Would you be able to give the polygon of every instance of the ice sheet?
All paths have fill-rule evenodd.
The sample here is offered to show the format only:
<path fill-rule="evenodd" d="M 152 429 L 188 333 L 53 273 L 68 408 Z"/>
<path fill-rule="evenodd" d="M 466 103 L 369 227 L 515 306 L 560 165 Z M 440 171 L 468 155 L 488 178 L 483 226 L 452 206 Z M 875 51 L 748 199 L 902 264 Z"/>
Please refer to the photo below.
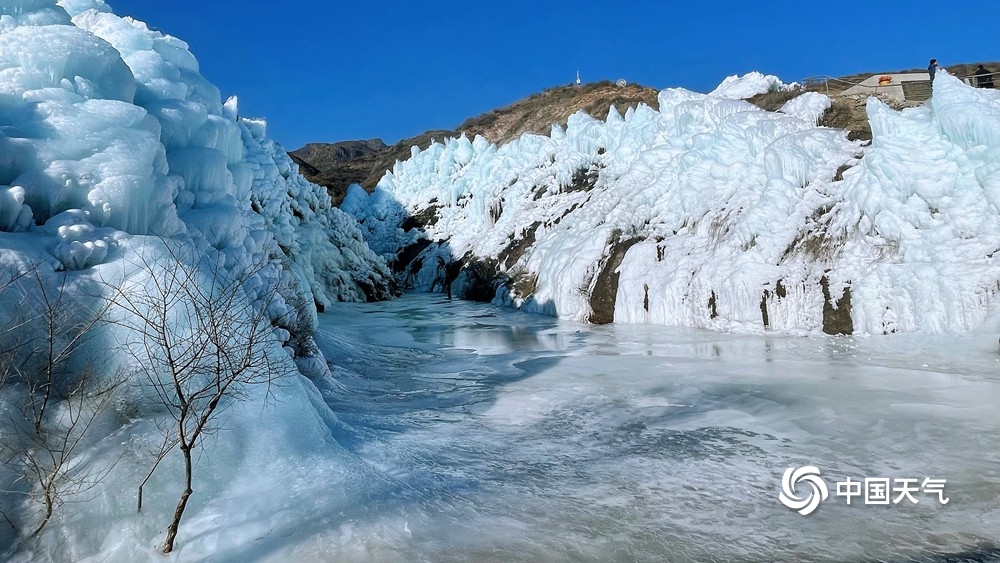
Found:
<path fill-rule="evenodd" d="M 321 317 L 320 344 L 329 357 L 344 357 L 337 389 L 326 390 L 326 399 L 345 425 L 342 444 L 396 483 L 399 491 L 368 519 L 341 523 L 283 553 L 305 558 L 321 552 L 346 560 L 529 561 L 611 560 L 746 561 L 944 560 L 946 554 L 983 558 L 1000 555 L 1000 478 L 995 441 L 1000 433 L 997 341 L 990 335 L 938 336 L 906 335 L 881 338 L 740 336 L 648 326 L 595 327 L 426 295 L 370 306 L 339 305 Z M 924 496 L 917 505 L 849 506 L 833 495 L 811 516 L 802 516 L 778 503 L 783 469 L 809 464 L 820 466 L 829 485 L 848 477 L 945 478 L 949 505 Z"/>

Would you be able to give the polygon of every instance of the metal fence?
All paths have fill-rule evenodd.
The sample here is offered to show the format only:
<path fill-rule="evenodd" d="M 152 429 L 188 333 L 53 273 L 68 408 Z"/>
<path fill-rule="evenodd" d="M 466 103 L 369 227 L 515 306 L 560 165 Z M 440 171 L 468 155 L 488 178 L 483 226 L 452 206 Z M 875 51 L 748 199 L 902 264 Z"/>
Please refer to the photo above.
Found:
<path fill-rule="evenodd" d="M 865 89 L 870 89 L 873 94 L 886 87 L 886 85 L 864 85 L 860 83 L 869 78 L 857 82 L 821 75 L 803 79 L 800 83 L 805 90 L 839 93 L 856 86 Z M 902 87 L 904 98 L 909 101 L 923 101 L 930 98 L 932 81 L 928 78 L 927 80 L 917 80 L 902 82 L 895 84 Z M 994 72 L 987 75 L 956 76 L 967 84 L 974 87 L 997 87 L 1000 83 L 1000 72 Z"/>
<path fill-rule="evenodd" d="M 975 87 L 985 87 L 994 88 L 999 81 L 1000 83 L 1000 72 L 995 72 L 984 75 L 973 75 L 965 77 L 960 77 L 968 84 Z M 983 85 L 984 79 L 986 84 Z"/>

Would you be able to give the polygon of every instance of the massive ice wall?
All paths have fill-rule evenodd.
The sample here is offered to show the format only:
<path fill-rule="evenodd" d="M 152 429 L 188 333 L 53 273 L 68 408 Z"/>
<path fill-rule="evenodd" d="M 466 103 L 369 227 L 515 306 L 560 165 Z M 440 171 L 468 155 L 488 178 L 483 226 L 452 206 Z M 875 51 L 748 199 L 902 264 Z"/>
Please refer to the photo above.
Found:
<path fill-rule="evenodd" d="M 281 147 L 267 137 L 265 122 L 239 116 L 236 99 L 223 102 L 219 90 L 199 74 L 198 63 L 182 41 L 149 29 L 144 23 L 114 15 L 101 0 L 20 0 L 0 3 L 0 250 L 9 257 L 15 250 L 36 252 L 35 261 L 54 256 L 62 269 L 83 270 L 124 258 L 144 236 L 175 240 L 197 247 L 196 256 L 229 269 L 252 263 L 268 263 L 261 275 L 278 276 L 287 307 L 276 309 L 274 321 L 288 330 L 290 348 L 300 355 L 312 353 L 311 336 L 317 310 L 332 301 L 384 298 L 392 292 L 386 264 L 369 250 L 353 220 L 333 207 L 324 189 L 306 182 Z"/>
<path fill-rule="evenodd" d="M 181 476 L 174 450 L 157 466 L 151 458 L 176 422 L 148 382 L 162 372 L 154 342 L 144 353 L 144 323 L 130 319 L 169 309 L 164 326 L 186 338 L 224 318 L 245 321 L 249 310 L 265 312 L 272 325 L 255 351 L 266 359 L 252 366 L 280 379 L 234 392 L 246 409 L 221 398 L 219 431 L 195 463 L 196 497 L 182 523 L 180 560 L 204 559 L 206 550 L 233 553 L 251 543 L 232 518 L 259 507 L 264 516 L 307 502 L 290 487 L 272 487 L 290 475 L 322 483 L 351 461 L 329 436 L 333 418 L 311 382 L 290 375 L 295 369 L 316 379 L 330 373 L 313 340 L 318 310 L 332 301 L 390 297 L 394 286 L 385 262 L 370 250 L 353 218 L 333 207 L 324 189 L 304 181 L 282 148 L 267 137 L 265 122 L 240 116 L 236 99 L 222 101 L 219 90 L 199 74 L 198 63 L 182 41 L 149 29 L 144 23 L 114 15 L 101 0 L 0 0 L 0 365 L 0 448 L 4 462 L 0 464 L 0 560 L 147 560 L 172 513 Z M 70 510 L 56 510 L 39 537 L 28 538 L 39 522 L 37 496 L 42 485 L 30 472 L 30 452 L 42 449 L 15 430 L 38 414 L 36 396 L 50 398 L 51 407 L 36 428 L 58 432 L 70 421 L 84 420 L 58 455 L 66 455 L 67 479 L 88 487 L 59 489 Z M 77 339 L 75 317 L 85 318 L 111 295 L 120 305 L 88 329 L 68 358 L 60 358 L 55 379 L 39 382 L 40 345 Z M 201 317 L 175 300 L 193 301 L 199 296 L 225 310 L 221 317 Z M 155 293 L 174 272 L 181 281 L 203 281 L 166 295 Z M 146 489 L 142 513 L 136 511 L 135 491 L 152 466 L 157 468 Z M 98 389 L 114 389 L 114 402 L 105 410 L 97 406 Z M 220 295 L 212 282 L 238 280 L 234 291 Z M 83 475 L 100 475 L 93 481 L 73 481 Z M 86 381 L 74 400 L 65 398 Z"/>
<path fill-rule="evenodd" d="M 731 330 L 862 332 L 966 330 L 979 325 L 991 312 L 1000 274 L 995 254 L 1000 248 L 999 186 L 1000 104 L 997 92 L 971 89 L 945 74 L 936 79 L 934 99 L 926 106 L 896 112 L 873 98 L 868 106 L 874 138 L 870 146 L 848 140 L 845 131 L 815 126 L 831 100 L 813 92 L 773 113 L 734 98 L 772 89 L 777 81 L 751 74 L 745 81 L 732 78 L 708 96 L 674 88 L 659 93 L 659 112 L 643 105 L 622 116 L 615 110 L 602 122 L 579 112 L 549 136 L 527 135 L 498 148 L 481 139 L 450 138 L 397 164 L 370 196 L 354 188 L 342 207 L 355 215 L 378 251 L 390 259 L 402 248 L 397 266 L 413 288 L 440 289 L 579 320 L 653 323 Z"/>

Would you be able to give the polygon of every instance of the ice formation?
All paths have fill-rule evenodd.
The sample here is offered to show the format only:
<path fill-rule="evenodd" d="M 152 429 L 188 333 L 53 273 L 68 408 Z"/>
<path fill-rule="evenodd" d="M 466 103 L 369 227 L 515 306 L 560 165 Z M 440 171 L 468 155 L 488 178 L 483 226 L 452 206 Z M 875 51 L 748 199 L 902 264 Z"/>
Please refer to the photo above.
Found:
<path fill-rule="evenodd" d="M 218 89 L 199 74 L 198 63 L 181 40 L 149 29 L 144 23 L 116 16 L 99 0 L 74 0 L 60 3 L 39 1 L 6 3 L 0 7 L 0 120 L 0 249 L 13 232 L 31 236 L 35 246 L 58 259 L 65 269 L 82 270 L 123 258 L 122 241 L 143 237 L 190 240 L 209 261 L 221 260 L 227 268 L 264 261 L 274 264 L 270 274 L 283 277 L 283 296 L 295 313 L 281 317 L 292 335 L 300 335 L 299 352 L 308 352 L 307 338 L 314 324 L 314 303 L 324 306 L 335 300 L 361 300 L 389 296 L 384 263 L 371 253 L 352 220 L 332 206 L 325 190 L 304 180 L 282 148 L 266 136 L 266 123 L 239 116 L 236 98 L 223 102 Z"/>
<path fill-rule="evenodd" d="M 407 259 L 433 240 L 403 272 L 411 286 L 426 289 L 449 287 L 457 293 L 577 320 L 661 324 L 729 330 L 882 334 L 899 331 L 962 331 L 996 318 L 996 292 L 1000 290 L 998 196 L 1000 185 L 1000 96 L 995 91 L 970 88 L 944 73 L 937 77 L 931 103 L 897 112 L 874 98 L 867 103 L 874 139 L 870 146 L 848 140 L 845 131 L 815 126 L 831 100 L 822 94 L 804 93 L 773 114 L 737 99 L 775 88 L 781 82 L 759 75 L 729 79 L 709 95 L 671 88 L 659 94 L 659 112 L 643 105 L 621 116 L 614 108 L 603 122 L 579 112 L 547 136 L 529 134 L 499 147 L 480 139 L 454 138 L 417 152 L 386 174 L 371 197 L 354 188 L 343 208 L 356 216 L 376 250 L 388 258 L 405 246 Z M 412 216 L 424 224 L 422 229 L 401 230 L 402 220 Z"/>
<path fill-rule="evenodd" d="M 267 137 L 265 121 L 240 116 L 236 98 L 222 101 L 219 90 L 199 74 L 198 63 L 183 41 L 148 28 L 144 23 L 115 15 L 101 0 L 15 0 L 0 2 L 0 356 L 35 345 L 42 297 L 59 296 L 60 320 L 91 308 L 113 288 L 141 301 L 145 292 L 156 286 L 156 275 L 182 271 L 210 287 L 221 279 L 240 279 L 238 294 L 228 296 L 265 313 L 274 330 L 262 349 L 277 351 L 276 362 L 314 378 L 329 377 L 329 367 L 313 340 L 318 310 L 334 301 L 388 298 L 395 292 L 387 264 L 369 249 L 352 217 L 333 207 L 325 190 L 304 180 L 282 147 Z M 27 545 L 27 559 L 76 559 L 116 550 L 99 544 L 108 533 L 108 514 L 134 514 L 133 476 L 147 461 L 167 413 L 143 411 L 131 381 L 116 399 L 113 420 L 99 419 L 71 462 L 74 467 L 114 465 L 124 449 L 135 455 L 118 465 L 123 473 L 90 493 L 102 499 L 65 517 L 74 523 L 50 526 L 55 541 Z M 260 453 L 270 459 L 298 459 L 297 443 L 329 444 L 329 412 L 315 400 L 316 391 L 297 376 L 276 383 L 284 403 L 263 414 L 265 391 L 246 391 L 244 398 L 256 406 L 227 420 L 235 443 L 265 440 Z M 0 559 L 18 534 L 24 536 L 33 518 L 30 485 L 16 471 L 18 453 L 6 423 L 0 431 L 4 461 L 0 474 L 0 508 L 10 525 L 0 530 Z M 137 361 L 128 353 L 142 342 L 130 330 L 126 310 L 87 342 L 102 351 L 102 378 Z M 17 368 L 0 364 L 0 409 L 6 422 L 22 409 L 24 386 L 6 377 L 13 372 L 30 374 L 38 356 L 24 353 Z M 232 455 L 198 464 L 228 481 L 239 469 L 268 475 L 277 469 L 243 458 L 243 450 L 224 441 L 215 447 Z M 152 513 L 162 514 L 169 504 L 167 479 L 150 487 Z M 75 377 L 85 366 L 70 357 L 64 367 Z M 177 467 L 166 463 L 164 475 L 176 476 Z M 72 387 L 70 374 L 60 385 Z"/>

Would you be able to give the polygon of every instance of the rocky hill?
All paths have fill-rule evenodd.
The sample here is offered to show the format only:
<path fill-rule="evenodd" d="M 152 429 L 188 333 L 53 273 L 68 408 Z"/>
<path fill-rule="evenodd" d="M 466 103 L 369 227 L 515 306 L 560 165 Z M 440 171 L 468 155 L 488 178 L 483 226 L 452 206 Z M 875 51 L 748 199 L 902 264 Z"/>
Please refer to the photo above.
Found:
<path fill-rule="evenodd" d="M 310 143 L 290 153 L 289 156 L 298 164 L 301 174 L 314 183 L 325 186 L 338 206 L 343 198 L 348 186 L 354 183 L 363 183 L 369 176 L 376 160 L 380 155 L 386 152 L 389 148 L 380 138 L 370 140 L 348 141 L 333 143 Z"/>
<path fill-rule="evenodd" d="M 425 149 L 435 140 L 439 141 L 464 133 L 471 137 L 479 134 L 495 144 L 503 144 L 528 132 L 548 134 L 553 124 L 565 125 L 569 116 L 581 109 L 595 117 L 605 118 L 612 104 L 622 112 L 641 103 L 657 109 L 657 90 L 639 85 L 620 86 L 608 81 L 579 85 L 570 85 L 551 88 L 508 105 L 466 120 L 453 130 L 435 130 L 402 140 L 388 147 L 379 139 L 364 141 L 349 141 L 330 144 L 311 143 L 290 153 L 306 178 L 327 188 L 336 205 L 342 200 L 350 183 L 358 183 L 370 191 L 395 161 L 408 159 L 413 145 Z"/>

